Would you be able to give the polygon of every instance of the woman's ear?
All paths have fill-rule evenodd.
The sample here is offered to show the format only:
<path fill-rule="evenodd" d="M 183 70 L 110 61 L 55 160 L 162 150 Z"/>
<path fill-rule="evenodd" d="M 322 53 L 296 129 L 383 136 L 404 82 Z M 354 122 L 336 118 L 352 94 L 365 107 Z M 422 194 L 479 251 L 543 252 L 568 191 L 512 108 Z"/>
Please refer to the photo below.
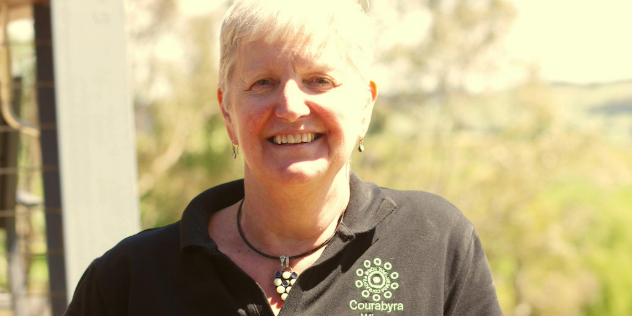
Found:
<path fill-rule="evenodd" d="M 374 81 L 370 81 L 369 85 L 370 85 L 371 98 L 371 102 L 375 103 L 378 93 L 377 86 L 375 82 Z"/>
<path fill-rule="evenodd" d="M 237 141 L 234 134 L 234 128 L 232 120 L 228 107 L 224 93 L 219 87 L 217 90 L 217 97 L 219 105 L 224 121 L 226 129 L 232 144 L 238 145 Z"/>
<path fill-rule="evenodd" d="M 368 130 L 371 119 L 373 109 L 378 93 L 377 86 L 374 81 L 369 81 L 369 89 L 370 97 L 367 102 L 367 103 L 362 112 L 361 123 L 361 138 L 363 138 Z"/>

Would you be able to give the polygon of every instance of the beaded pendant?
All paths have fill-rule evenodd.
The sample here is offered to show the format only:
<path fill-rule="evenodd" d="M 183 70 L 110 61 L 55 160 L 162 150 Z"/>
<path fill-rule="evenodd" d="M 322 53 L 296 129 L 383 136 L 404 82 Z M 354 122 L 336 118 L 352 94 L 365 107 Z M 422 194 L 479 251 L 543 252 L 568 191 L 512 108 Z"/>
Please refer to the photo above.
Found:
<path fill-rule="evenodd" d="M 280 271 L 276 271 L 274 275 L 274 279 L 273 283 L 276 288 L 277 293 L 281 294 L 281 300 L 285 301 L 297 279 L 298 275 L 295 271 L 294 273 L 292 269 L 289 265 L 289 258 L 285 256 L 280 257 L 282 268 Z"/>

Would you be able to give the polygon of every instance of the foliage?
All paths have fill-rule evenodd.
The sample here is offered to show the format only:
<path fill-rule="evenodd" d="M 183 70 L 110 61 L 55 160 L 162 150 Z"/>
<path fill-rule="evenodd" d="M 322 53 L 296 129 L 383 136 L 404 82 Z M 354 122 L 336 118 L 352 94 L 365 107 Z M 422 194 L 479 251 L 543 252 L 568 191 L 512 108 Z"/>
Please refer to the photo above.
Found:
<path fill-rule="evenodd" d="M 502 95 L 452 96 L 449 102 L 467 118 L 458 124 L 445 106 L 432 100 L 401 110 L 377 111 L 378 121 L 386 121 L 380 131 L 372 134 L 365 141 L 366 152 L 355 156 L 353 169 L 362 177 L 388 187 L 424 190 L 442 195 L 459 207 L 474 224 L 481 238 L 493 271 L 500 302 L 506 315 L 581 315 L 593 310 L 595 315 L 628 315 L 632 310 L 626 294 L 632 280 L 625 268 L 632 259 L 624 250 L 632 248 L 631 235 L 623 228 L 632 220 L 629 210 L 632 193 L 632 149 L 618 147 L 603 136 L 576 132 L 560 119 L 562 114 L 552 112 L 554 99 L 551 89 L 536 81 Z M 506 107 L 511 107 L 507 115 L 498 114 Z M 382 102 L 377 108 L 389 107 L 388 102 Z"/>
<path fill-rule="evenodd" d="M 140 7 L 139 16 L 154 9 L 155 14 L 144 19 L 145 24 L 131 24 L 132 45 L 148 53 L 136 57 L 134 67 L 150 69 L 135 79 L 135 97 L 139 175 L 139 189 L 141 197 L 142 224 L 144 228 L 166 225 L 177 220 L 187 203 L 204 189 L 240 177 L 240 163 L 230 161 L 230 143 L 227 139 L 216 97 L 217 68 L 214 47 L 215 20 L 207 15 L 182 21 L 175 19 L 176 5 L 169 1 L 147 1 L 132 4 Z M 160 53 L 172 48 L 160 42 L 165 38 L 176 38 L 169 45 L 182 45 L 181 51 L 185 52 L 178 60 L 165 59 Z"/>

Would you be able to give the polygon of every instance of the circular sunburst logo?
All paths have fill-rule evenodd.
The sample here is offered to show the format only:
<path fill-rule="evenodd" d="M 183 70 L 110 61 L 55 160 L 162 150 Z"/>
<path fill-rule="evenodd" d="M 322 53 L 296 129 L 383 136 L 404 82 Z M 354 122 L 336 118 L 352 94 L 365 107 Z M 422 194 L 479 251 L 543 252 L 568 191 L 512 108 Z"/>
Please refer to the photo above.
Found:
<path fill-rule="evenodd" d="M 379 257 L 372 260 L 365 260 L 363 263 L 363 268 L 356 269 L 356 275 L 360 278 L 354 282 L 357 288 L 362 290 L 361 294 L 363 298 L 370 299 L 375 302 L 382 300 L 382 298 L 389 299 L 392 297 L 392 291 L 397 290 L 399 285 L 396 280 L 398 279 L 399 275 L 398 273 L 392 271 L 392 264 L 389 262 L 383 262 Z"/>

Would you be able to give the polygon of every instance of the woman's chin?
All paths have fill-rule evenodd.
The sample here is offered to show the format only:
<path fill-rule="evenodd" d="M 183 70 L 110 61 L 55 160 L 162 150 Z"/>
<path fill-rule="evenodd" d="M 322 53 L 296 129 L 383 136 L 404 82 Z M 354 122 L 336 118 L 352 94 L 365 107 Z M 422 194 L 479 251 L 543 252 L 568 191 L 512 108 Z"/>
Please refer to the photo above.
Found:
<path fill-rule="evenodd" d="M 327 168 L 325 161 L 306 161 L 304 162 L 296 162 L 284 167 L 279 168 L 277 173 L 280 185 L 305 185 L 317 181 L 327 173 Z"/>
<path fill-rule="evenodd" d="M 319 182 L 326 177 L 330 173 L 329 164 L 324 158 L 312 161 L 301 161 L 284 164 L 280 164 L 270 169 L 271 173 L 272 174 L 262 175 L 262 178 L 268 180 L 271 185 L 284 186 L 301 186 Z"/>
<path fill-rule="evenodd" d="M 252 175 L 256 177 L 260 183 L 264 183 L 268 186 L 300 186 L 318 183 L 326 183 L 329 178 L 334 178 L 338 173 L 344 164 L 345 160 L 341 154 L 337 152 L 332 153 L 324 142 L 317 140 L 311 144 L 307 144 L 296 148 L 292 147 L 284 148 L 278 151 L 277 145 L 271 145 L 269 150 L 260 155 L 260 159 L 246 159 L 246 167 Z"/>

